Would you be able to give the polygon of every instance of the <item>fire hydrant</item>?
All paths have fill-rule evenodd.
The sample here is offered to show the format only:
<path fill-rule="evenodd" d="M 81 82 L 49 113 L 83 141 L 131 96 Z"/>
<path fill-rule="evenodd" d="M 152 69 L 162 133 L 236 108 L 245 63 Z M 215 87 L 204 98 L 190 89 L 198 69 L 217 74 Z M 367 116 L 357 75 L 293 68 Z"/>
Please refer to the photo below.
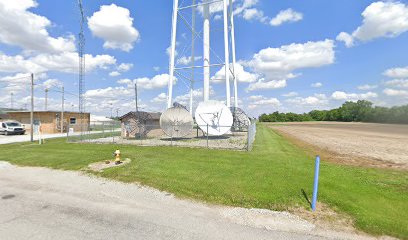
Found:
<path fill-rule="evenodd" d="M 114 152 L 115 160 L 115 164 L 120 164 L 121 163 L 120 159 L 120 155 L 121 153 L 119 149 L 118 149 Z"/>

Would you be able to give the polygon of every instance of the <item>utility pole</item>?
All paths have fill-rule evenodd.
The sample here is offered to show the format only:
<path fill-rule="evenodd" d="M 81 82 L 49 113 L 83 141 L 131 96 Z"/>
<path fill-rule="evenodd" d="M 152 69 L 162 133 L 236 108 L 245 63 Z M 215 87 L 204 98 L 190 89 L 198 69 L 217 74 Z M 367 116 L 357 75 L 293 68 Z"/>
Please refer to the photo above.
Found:
<path fill-rule="evenodd" d="M 48 88 L 46 88 L 45 91 L 45 111 L 47 111 L 48 105 L 47 107 L 48 103 Z"/>
<path fill-rule="evenodd" d="M 13 97 L 14 93 L 12 91 L 10 94 L 10 108 L 13 109 L 14 108 Z"/>
<path fill-rule="evenodd" d="M 33 126 L 34 118 L 33 120 L 34 104 L 34 75 L 35 74 L 31 73 L 31 105 L 30 122 L 31 127 L 30 132 L 30 141 L 33 142 Z"/>
<path fill-rule="evenodd" d="M 62 91 L 62 97 L 61 101 L 62 100 L 61 113 L 61 117 L 60 121 L 61 119 L 60 128 L 62 134 L 64 130 L 64 87 L 63 85 L 61 89 Z"/>

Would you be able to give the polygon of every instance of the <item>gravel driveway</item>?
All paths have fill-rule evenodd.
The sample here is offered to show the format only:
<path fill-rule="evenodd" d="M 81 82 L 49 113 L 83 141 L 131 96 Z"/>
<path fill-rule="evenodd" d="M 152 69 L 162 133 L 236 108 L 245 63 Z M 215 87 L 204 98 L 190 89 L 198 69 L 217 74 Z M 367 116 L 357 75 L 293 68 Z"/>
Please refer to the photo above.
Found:
<path fill-rule="evenodd" d="M 247 209 L 212 206 L 185 200 L 178 199 L 169 194 L 134 184 L 125 184 L 88 176 L 78 172 L 53 170 L 42 168 L 20 167 L 13 166 L 5 162 L 0 162 L 0 233 L 1 239 L 323 239 L 361 239 L 361 236 L 329 231 L 324 231 L 305 221 L 288 213 L 256 209 Z"/>

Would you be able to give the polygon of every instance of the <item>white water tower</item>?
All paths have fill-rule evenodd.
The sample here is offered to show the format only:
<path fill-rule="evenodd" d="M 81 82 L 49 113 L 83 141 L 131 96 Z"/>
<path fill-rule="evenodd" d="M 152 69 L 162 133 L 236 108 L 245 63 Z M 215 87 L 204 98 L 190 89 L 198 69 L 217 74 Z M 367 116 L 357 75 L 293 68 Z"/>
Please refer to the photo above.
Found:
<path fill-rule="evenodd" d="M 180 76 L 179 70 L 191 69 L 190 84 L 190 112 L 192 115 L 193 101 L 193 84 L 195 81 L 194 70 L 201 68 L 203 72 L 203 101 L 208 101 L 210 97 L 210 87 L 211 69 L 215 67 L 218 69 L 224 67 L 225 82 L 226 98 L 226 104 L 228 108 L 231 107 L 230 85 L 230 81 L 233 80 L 234 102 L 234 107 L 238 107 L 237 84 L 237 78 L 235 72 L 235 66 L 236 60 L 235 53 L 234 18 L 232 0 L 193 0 L 188 5 L 179 6 L 179 0 L 173 0 L 173 7 L 172 24 L 169 69 L 169 77 L 167 101 L 167 108 L 172 107 L 173 101 L 173 94 L 174 76 Z M 216 53 L 211 47 L 210 35 L 211 31 L 212 19 L 211 15 L 217 7 L 222 7 L 223 31 L 223 54 L 224 56 L 221 63 L 211 63 L 210 53 Z M 176 52 L 177 28 L 179 20 L 184 22 L 191 32 L 191 48 L 190 65 L 186 67 L 176 67 Z M 202 40 L 203 51 L 202 54 L 202 63 L 197 64 L 195 60 L 195 40 Z M 196 31 L 196 16 L 202 17 L 203 28 L 201 33 Z M 185 11 L 191 11 L 191 22 L 180 13 Z M 196 14 L 196 10 L 200 10 L 201 14 Z M 185 75 L 181 75 L 186 79 Z"/>

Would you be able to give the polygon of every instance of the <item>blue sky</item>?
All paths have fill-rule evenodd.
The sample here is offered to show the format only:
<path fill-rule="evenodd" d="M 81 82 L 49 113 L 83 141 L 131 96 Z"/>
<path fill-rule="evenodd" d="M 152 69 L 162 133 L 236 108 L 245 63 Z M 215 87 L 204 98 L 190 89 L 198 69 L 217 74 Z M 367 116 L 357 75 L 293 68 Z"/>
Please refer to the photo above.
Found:
<path fill-rule="evenodd" d="M 381 106 L 388 106 L 408 104 L 408 3 L 404 1 L 391 1 L 345 0 L 341 1 L 235 0 L 234 5 L 235 13 L 236 53 L 239 66 L 238 74 L 239 86 L 239 106 L 253 116 L 266 112 L 281 111 L 305 112 L 314 109 L 328 109 L 336 107 L 348 100 L 367 99 Z M 86 77 L 86 110 L 99 115 L 110 115 L 111 110 L 124 114 L 134 108 L 132 83 L 138 82 L 140 105 L 144 110 L 162 111 L 166 105 L 168 70 L 168 55 L 166 51 L 170 44 L 172 0 L 142 1 L 106 1 L 83 1 L 87 22 L 85 26 L 87 72 Z M 29 105 L 29 80 L 26 73 L 34 72 L 36 77 L 36 109 L 44 110 L 44 88 L 49 88 L 48 109 L 60 110 L 61 102 L 60 87 L 63 83 L 66 90 L 66 109 L 77 109 L 78 80 L 76 50 L 79 27 L 79 13 L 76 1 L 27 0 L 15 1 L 0 0 L 0 43 L 0 107 L 10 107 L 12 94 L 14 107 L 24 107 Z M 223 59 L 223 46 L 221 13 L 214 6 L 211 25 L 212 63 L 219 63 L 217 56 Z M 191 34 L 180 20 L 177 36 L 177 58 L 179 67 L 189 62 Z M 178 77 L 174 90 L 174 98 L 183 104 L 187 104 L 188 82 Z M 225 101 L 225 83 L 213 80 L 211 84 L 211 98 Z M 202 99 L 202 72 L 196 70 L 195 105 Z M 202 45 L 197 38 L 195 56 L 202 57 Z M 219 68 L 212 68 L 211 76 L 224 77 Z M 197 13 L 197 32 L 202 30 L 201 13 Z M 191 0 L 180 0 L 180 6 L 188 5 Z M 183 11 L 183 16 L 190 20 L 190 11 Z M 200 65 L 202 60 L 198 58 L 195 64 Z"/>

